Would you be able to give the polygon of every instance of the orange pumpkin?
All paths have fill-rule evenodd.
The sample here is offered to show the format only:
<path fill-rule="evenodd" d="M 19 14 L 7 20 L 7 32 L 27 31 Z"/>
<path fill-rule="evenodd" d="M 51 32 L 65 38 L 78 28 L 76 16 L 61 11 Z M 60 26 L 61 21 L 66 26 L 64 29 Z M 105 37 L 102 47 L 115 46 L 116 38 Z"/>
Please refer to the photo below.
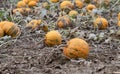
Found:
<path fill-rule="evenodd" d="M 88 12 L 90 12 L 94 9 L 96 9 L 96 6 L 92 4 L 89 4 L 86 8 Z"/>
<path fill-rule="evenodd" d="M 71 26 L 71 21 L 69 17 L 67 16 L 61 16 L 63 17 L 59 17 L 57 21 L 57 25 L 59 28 L 63 28 L 67 26 Z"/>
<path fill-rule="evenodd" d="M 29 2 L 32 1 L 39 2 L 39 0 L 29 0 Z"/>
<path fill-rule="evenodd" d="M 48 27 L 46 23 L 42 23 L 44 22 L 41 20 L 31 20 L 27 25 L 26 23 L 26 28 L 30 28 L 28 29 L 33 30 L 37 28 L 42 30 L 46 32 L 48 31 Z"/>
<path fill-rule="evenodd" d="M 61 34 L 57 31 L 54 30 L 49 32 L 45 35 L 45 42 L 48 46 L 52 46 L 61 44 L 62 39 Z"/>
<path fill-rule="evenodd" d="M 24 1 L 27 5 L 29 1 L 29 0 L 21 0 Z"/>
<path fill-rule="evenodd" d="M 44 31 L 44 32 L 48 32 L 48 28 L 47 24 L 43 23 L 40 25 L 40 29 Z"/>
<path fill-rule="evenodd" d="M 41 20 L 31 20 L 27 25 L 26 23 L 26 28 L 31 28 L 33 30 L 38 27 L 39 27 L 40 23 L 41 25 Z"/>
<path fill-rule="evenodd" d="M 22 8 L 15 8 L 17 9 L 13 9 L 13 13 L 15 14 L 17 12 L 23 13 L 24 12 Z"/>
<path fill-rule="evenodd" d="M 68 15 L 74 18 L 77 17 L 78 13 L 77 11 L 73 10 L 71 10 Z"/>
<path fill-rule="evenodd" d="M 83 7 L 83 3 L 79 0 L 75 0 L 75 6 L 79 8 L 82 8 Z"/>
<path fill-rule="evenodd" d="M 21 14 L 25 14 L 32 11 L 30 8 L 15 8 L 17 9 L 13 9 L 13 14 L 17 13 L 15 12 L 20 12 Z"/>
<path fill-rule="evenodd" d="M 118 25 L 120 28 L 120 21 L 118 21 Z"/>
<path fill-rule="evenodd" d="M 60 4 L 60 8 L 63 9 L 73 9 L 73 3 L 72 5 L 71 1 L 64 1 Z"/>
<path fill-rule="evenodd" d="M 2 28 L 0 26 L 0 37 L 3 37 L 4 36 L 4 32 Z"/>
<path fill-rule="evenodd" d="M 83 58 L 87 58 L 87 57 L 89 53 L 89 46 L 87 42 L 82 39 L 78 38 L 75 38 L 71 39 L 71 40 L 67 42 L 67 46 L 65 48 L 64 46 L 63 53 L 66 57 L 70 59 Z"/>
<path fill-rule="evenodd" d="M 23 1 L 19 1 L 17 4 L 18 9 L 19 8 L 24 7 L 26 7 L 26 3 Z"/>
<path fill-rule="evenodd" d="M 56 3 L 60 1 L 58 0 L 49 0 L 53 3 Z"/>
<path fill-rule="evenodd" d="M 3 30 L 5 33 L 6 34 L 14 38 L 19 36 L 21 33 L 20 28 L 17 26 L 12 22 L 7 21 L 3 21 L 1 25 L 0 26 Z"/>
<path fill-rule="evenodd" d="M 37 2 L 35 1 L 30 1 L 28 4 L 29 7 L 33 7 L 37 5 Z"/>
<path fill-rule="evenodd" d="M 100 17 L 96 18 L 96 20 L 94 22 L 94 28 L 105 29 L 108 27 L 108 22 L 105 18 Z"/>
<path fill-rule="evenodd" d="M 45 3 L 42 3 L 43 8 L 49 9 L 50 7 L 49 3 L 47 2 L 43 2 Z"/>

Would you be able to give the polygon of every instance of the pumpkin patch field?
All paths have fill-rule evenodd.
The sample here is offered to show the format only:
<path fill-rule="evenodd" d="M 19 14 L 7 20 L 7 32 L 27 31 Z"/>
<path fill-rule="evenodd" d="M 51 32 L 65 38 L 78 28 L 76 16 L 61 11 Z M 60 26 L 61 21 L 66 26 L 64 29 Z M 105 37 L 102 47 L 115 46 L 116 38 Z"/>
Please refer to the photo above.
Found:
<path fill-rule="evenodd" d="M 120 74 L 120 0 L 0 0 L 0 74 Z"/>

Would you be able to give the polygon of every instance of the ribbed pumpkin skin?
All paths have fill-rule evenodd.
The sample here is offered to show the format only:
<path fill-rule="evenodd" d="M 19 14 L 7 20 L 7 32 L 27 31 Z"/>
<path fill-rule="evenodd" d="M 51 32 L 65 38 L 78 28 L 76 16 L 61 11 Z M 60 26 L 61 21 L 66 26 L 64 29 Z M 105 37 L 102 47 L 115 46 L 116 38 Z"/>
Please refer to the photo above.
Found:
<path fill-rule="evenodd" d="M 15 25 L 13 25 L 8 31 L 7 33 L 6 31 L 6 34 L 14 38 L 20 35 L 21 31 L 20 32 L 20 28 Z"/>
<path fill-rule="evenodd" d="M 61 44 L 62 38 L 61 39 L 61 34 L 57 31 L 53 30 L 53 31 L 48 32 L 45 37 L 45 42 L 48 46 L 52 46 Z"/>
<path fill-rule="evenodd" d="M 6 34 L 14 38 L 20 35 L 21 33 L 20 28 L 15 25 L 14 23 L 6 21 L 3 21 L 1 27 L 5 33 Z"/>
<path fill-rule="evenodd" d="M 78 38 L 74 38 L 72 39 L 67 43 L 67 47 L 64 47 L 63 52 L 63 53 L 66 57 L 71 59 L 76 58 L 87 58 L 87 57 L 89 53 L 89 46 L 86 41 L 83 40 Z"/>
<path fill-rule="evenodd" d="M 69 17 L 65 16 L 61 16 L 63 17 L 59 17 L 57 22 L 57 26 L 60 28 L 65 28 L 63 27 L 70 26 L 71 25 L 71 21 Z"/>
<path fill-rule="evenodd" d="M 100 30 L 105 29 L 108 27 L 108 22 L 105 18 L 99 17 L 94 21 L 94 27 L 97 28 L 102 29 Z"/>
<path fill-rule="evenodd" d="M 0 37 L 3 37 L 4 36 L 4 32 L 2 28 L 0 26 Z"/>

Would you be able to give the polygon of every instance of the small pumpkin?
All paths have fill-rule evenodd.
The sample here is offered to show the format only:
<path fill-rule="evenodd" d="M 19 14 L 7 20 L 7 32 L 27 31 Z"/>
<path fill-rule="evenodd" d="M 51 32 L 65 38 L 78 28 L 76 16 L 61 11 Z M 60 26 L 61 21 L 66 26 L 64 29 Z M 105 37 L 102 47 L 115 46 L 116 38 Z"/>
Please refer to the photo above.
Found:
<path fill-rule="evenodd" d="M 60 3 L 60 8 L 63 9 L 73 9 L 74 6 L 73 5 L 71 2 L 72 1 L 62 1 L 64 2 Z"/>
<path fill-rule="evenodd" d="M 20 12 L 21 14 L 25 14 L 32 11 L 30 8 L 15 8 L 17 9 L 13 9 L 13 14 L 17 13 L 15 12 Z"/>
<path fill-rule="evenodd" d="M 62 40 L 61 34 L 57 31 L 54 30 L 49 32 L 45 35 L 45 42 L 48 46 L 52 46 L 61 44 Z"/>
<path fill-rule="evenodd" d="M 46 32 L 48 31 L 48 27 L 46 23 L 45 23 L 41 20 L 31 20 L 27 25 L 26 23 L 26 28 L 31 29 L 29 30 L 33 30 L 37 29 L 37 28 L 42 30 Z"/>
<path fill-rule="evenodd" d="M 40 23 L 41 25 L 41 20 L 31 20 L 27 25 L 26 23 L 26 28 L 29 28 L 33 30 L 38 27 L 39 27 Z"/>
<path fill-rule="evenodd" d="M 75 6 L 79 8 L 82 8 L 83 6 L 83 2 L 82 2 L 79 0 L 75 0 Z"/>
<path fill-rule="evenodd" d="M 69 17 L 67 16 L 63 16 L 59 17 L 57 21 L 57 25 L 59 28 L 63 28 L 67 26 L 71 26 L 71 22 L 72 23 Z"/>
<path fill-rule="evenodd" d="M 106 29 L 108 26 L 108 22 L 105 18 L 99 17 L 95 19 L 94 24 L 94 28 L 97 28 L 103 30 L 101 29 Z"/>
<path fill-rule="evenodd" d="M 26 3 L 23 1 L 19 1 L 17 4 L 18 9 L 19 8 L 24 7 L 26 7 Z"/>
<path fill-rule="evenodd" d="M 60 1 L 58 0 L 49 0 L 53 3 L 56 3 Z"/>
<path fill-rule="evenodd" d="M 78 13 L 77 11 L 73 10 L 71 10 L 68 15 L 74 18 L 77 17 Z"/>
<path fill-rule="evenodd" d="M 6 34 L 14 38 L 18 37 L 21 33 L 20 28 L 19 27 L 15 25 L 15 23 L 7 21 L 3 21 L 1 25 L 0 26 L 3 30 L 5 33 Z"/>
<path fill-rule="evenodd" d="M 13 13 L 15 14 L 16 12 L 20 12 L 22 14 L 24 12 L 22 8 L 15 8 L 17 9 L 13 9 Z"/>
<path fill-rule="evenodd" d="M 24 11 L 26 12 L 30 12 L 33 11 L 29 8 L 24 8 Z"/>
<path fill-rule="evenodd" d="M 84 58 L 84 59 L 87 58 L 87 57 L 89 53 L 89 47 L 88 43 L 84 40 L 79 38 L 75 38 L 71 39 L 71 40 L 67 42 L 67 46 L 65 48 L 64 46 L 63 53 L 67 58 L 71 59 Z"/>
<path fill-rule="evenodd" d="M 96 9 L 96 6 L 92 4 L 89 4 L 89 6 L 88 4 L 86 8 L 88 12 L 90 12 L 94 9 Z"/>
<path fill-rule="evenodd" d="M 33 7 L 37 5 L 37 2 L 35 1 L 30 1 L 28 4 L 29 7 Z"/>
<path fill-rule="evenodd" d="M 44 32 L 48 32 L 48 27 L 46 22 L 44 20 L 40 25 L 39 29 L 43 30 Z"/>
<path fill-rule="evenodd" d="M 118 21 L 118 25 L 120 28 L 120 21 Z"/>
<path fill-rule="evenodd" d="M 50 6 L 48 2 L 43 2 L 45 3 L 42 3 L 43 8 L 48 9 L 50 8 Z"/>
<path fill-rule="evenodd" d="M 120 11 L 118 14 L 118 21 L 120 21 Z"/>
<path fill-rule="evenodd" d="M 0 37 L 3 37 L 4 36 L 4 32 L 2 28 L 0 26 Z"/>

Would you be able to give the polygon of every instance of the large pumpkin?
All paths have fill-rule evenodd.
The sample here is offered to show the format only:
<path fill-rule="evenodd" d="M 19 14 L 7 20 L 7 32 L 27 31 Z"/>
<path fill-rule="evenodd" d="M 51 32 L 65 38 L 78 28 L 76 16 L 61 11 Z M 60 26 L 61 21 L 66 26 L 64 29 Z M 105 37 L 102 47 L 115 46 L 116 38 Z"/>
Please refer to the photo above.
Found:
<path fill-rule="evenodd" d="M 75 38 L 71 39 L 71 40 L 67 42 L 67 46 L 65 48 L 64 46 L 63 52 L 66 57 L 71 59 L 82 58 L 87 58 L 87 57 L 89 53 L 89 46 L 87 42 L 82 39 L 78 38 Z"/>
<path fill-rule="evenodd" d="M 0 37 L 3 37 L 4 36 L 4 32 L 2 28 L 0 26 Z"/>
<path fill-rule="evenodd" d="M 57 31 L 54 30 L 49 32 L 45 35 L 45 42 L 48 46 L 52 46 L 61 44 L 62 38 L 61 39 L 61 34 Z"/>
<path fill-rule="evenodd" d="M 3 30 L 5 33 L 6 34 L 14 38 L 20 35 L 21 33 L 20 28 L 12 22 L 6 21 L 0 22 L 3 24 L 0 25 Z"/>
<path fill-rule="evenodd" d="M 94 28 L 102 29 L 106 29 L 108 26 L 108 22 L 105 18 L 99 17 L 94 21 Z"/>

